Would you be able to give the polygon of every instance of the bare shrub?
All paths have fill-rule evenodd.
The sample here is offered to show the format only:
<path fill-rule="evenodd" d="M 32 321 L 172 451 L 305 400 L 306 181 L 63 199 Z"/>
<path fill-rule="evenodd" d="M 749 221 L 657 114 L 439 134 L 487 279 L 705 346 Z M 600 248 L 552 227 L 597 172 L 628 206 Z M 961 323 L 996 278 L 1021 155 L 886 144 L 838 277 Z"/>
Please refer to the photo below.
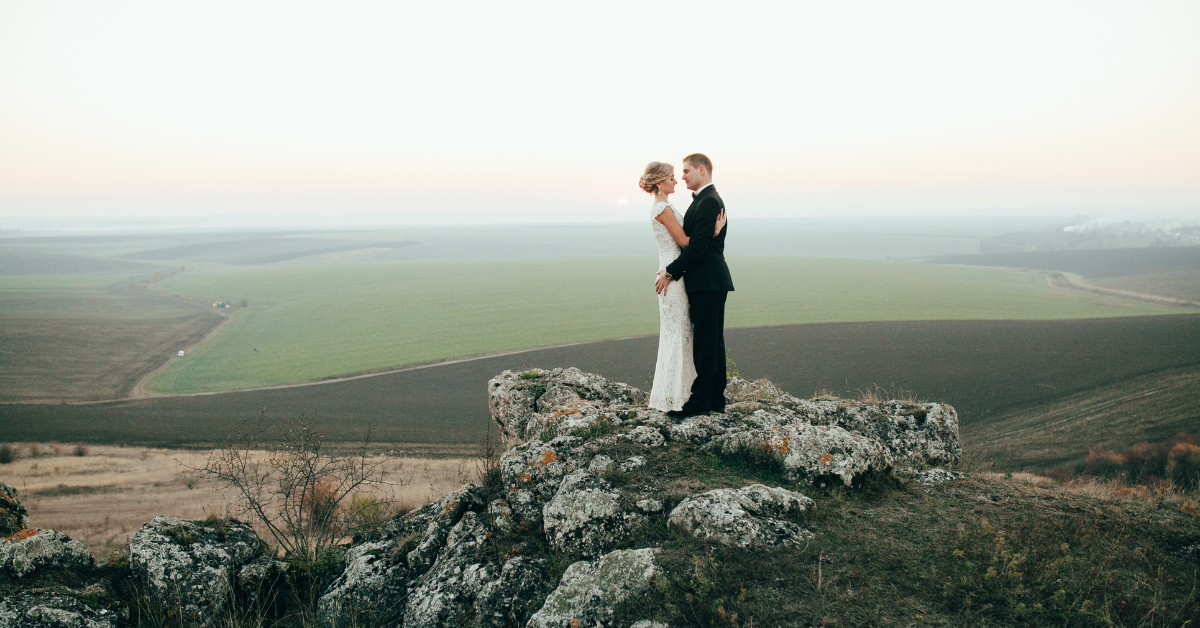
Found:
<path fill-rule="evenodd" d="M 271 429 L 246 432 L 212 453 L 204 467 L 192 469 L 203 476 L 212 478 L 238 493 L 242 502 L 241 515 L 250 514 L 261 523 L 285 554 L 311 563 L 342 539 L 381 522 L 388 509 L 386 500 L 365 495 L 370 490 L 390 484 L 383 480 L 384 457 L 372 457 L 368 451 L 370 429 L 359 445 L 349 451 L 331 450 L 312 426 L 302 422 L 282 424 Z"/>
<path fill-rule="evenodd" d="M 8 444 L 0 445 L 0 464 L 8 464 L 14 461 L 16 457 L 16 451 L 14 447 Z"/>
<path fill-rule="evenodd" d="M 1176 484 L 1188 488 L 1195 488 L 1200 487 L 1200 447 L 1189 443 L 1181 442 L 1172 447 L 1169 453 L 1166 468 L 1166 476 Z"/>
<path fill-rule="evenodd" d="M 476 448 L 475 465 L 476 477 L 479 484 L 485 491 L 486 499 L 489 503 L 500 496 L 503 491 L 503 483 L 500 465 L 500 457 L 503 452 L 498 436 L 492 429 L 492 424 L 489 420 L 485 432 Z"/>
<path fill-rule="evenodd" d="M 81 444 L 79 444 L 74 447 L 73 451 L 73 455 L 77 457 L 86 457 L 89 452 L 88 448 Z"/>

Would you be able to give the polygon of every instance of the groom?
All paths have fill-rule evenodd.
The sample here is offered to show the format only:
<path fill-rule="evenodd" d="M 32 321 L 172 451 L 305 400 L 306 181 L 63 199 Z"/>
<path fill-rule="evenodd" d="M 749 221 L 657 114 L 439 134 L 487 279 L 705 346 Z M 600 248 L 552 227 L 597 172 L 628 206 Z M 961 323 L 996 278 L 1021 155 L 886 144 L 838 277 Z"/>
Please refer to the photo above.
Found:
<path fill-rule="evenodd" d="M 663 295 L 672 280 L 686 277 L 685 286 L 689 301 L 689 310 L 693 331 L 693 353 L 697 376 L 691 387 L 691 395 L 680 411 L 667 412 L 668 416 L 683 417 L 725 411 L 726 355 L 723 333 L 725 304 L 728 292 L 735 290 L 723 255 L 727 226 L 716 236 L 712 236 L 718 215 L 724 211 L 723 201 L 712 184 L 712 162 L 705 154 L 695 153 L 683 158 L 682 178 L 688 189 L 693 191 L 693 200 L 684 216 L 683 229 L 691 241 L 677 259 L 660 272 L 656 281 L 656 291 Z"/>

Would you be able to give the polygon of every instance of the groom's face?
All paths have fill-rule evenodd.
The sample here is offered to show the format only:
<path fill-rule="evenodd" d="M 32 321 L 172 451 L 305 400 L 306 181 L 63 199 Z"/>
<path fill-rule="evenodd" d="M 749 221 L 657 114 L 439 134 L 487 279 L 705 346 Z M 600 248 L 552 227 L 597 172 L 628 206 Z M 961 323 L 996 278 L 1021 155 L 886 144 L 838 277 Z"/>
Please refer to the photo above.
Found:
<path fill-rule="evenodd" d="M 703 166 L 695 167 L 685 161 L 682 166 L 682 179 L 689 190 L 695 191 L 705 183 L 707 178 L 707 171 Z"/>

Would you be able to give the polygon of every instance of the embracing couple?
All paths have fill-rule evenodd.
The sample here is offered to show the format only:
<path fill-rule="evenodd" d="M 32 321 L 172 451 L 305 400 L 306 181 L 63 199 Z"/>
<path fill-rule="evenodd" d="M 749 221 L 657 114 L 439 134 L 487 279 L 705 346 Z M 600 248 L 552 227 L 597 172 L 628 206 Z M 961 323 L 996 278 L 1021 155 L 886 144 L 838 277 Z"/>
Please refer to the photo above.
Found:
<path fill-rule="evenodd" d="M 723 255 L 726 232 L 726 218 L 723 201 L 712 184 L 712 162 L 706 155 L 696 153 L 683 158 L 682 179 L 687 188 L 693 192 L 691 203 L 682 215 L 669 199 L 678 182 L 671 164 L 660 162 L 648 163 L 639 183 L 641 188 L 654 196 L 651 222 L 659 253 L 659 268 L 655 283 L 660 313 L 660 336 L 657 361 L 648 406 L 677 418 L 725 411 L 726 355 L 723 334 L 725 305 L 728 292 L 735 290 Z"/>

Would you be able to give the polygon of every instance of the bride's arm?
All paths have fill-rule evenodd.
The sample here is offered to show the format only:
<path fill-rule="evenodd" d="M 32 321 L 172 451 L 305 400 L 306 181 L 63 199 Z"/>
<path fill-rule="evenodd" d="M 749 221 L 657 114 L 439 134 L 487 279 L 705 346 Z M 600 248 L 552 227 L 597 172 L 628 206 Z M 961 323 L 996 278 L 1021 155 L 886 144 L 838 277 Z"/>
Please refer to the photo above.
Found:
<path fill-rule="evenodd" d="M 672 237 L 681 248 L 686 248 L 690 242 L 690 238 L 686 235 L 674 217 L 674 212 L 664 211 L 656 217 L 656 220 L 665 226 Z M 713 237 L 717 236 L 726 223 L 726 216 L 723 209 L 717 220 Z"/>
<path fill-rule="evenodd" d="M 672 237 L 680 247 L 687 247 L 690 239 L 684 232 L 682 228 L 676 220 L 673 212 L 668 209 L 657 215 L 656 220 L 665 226 Z"/>

